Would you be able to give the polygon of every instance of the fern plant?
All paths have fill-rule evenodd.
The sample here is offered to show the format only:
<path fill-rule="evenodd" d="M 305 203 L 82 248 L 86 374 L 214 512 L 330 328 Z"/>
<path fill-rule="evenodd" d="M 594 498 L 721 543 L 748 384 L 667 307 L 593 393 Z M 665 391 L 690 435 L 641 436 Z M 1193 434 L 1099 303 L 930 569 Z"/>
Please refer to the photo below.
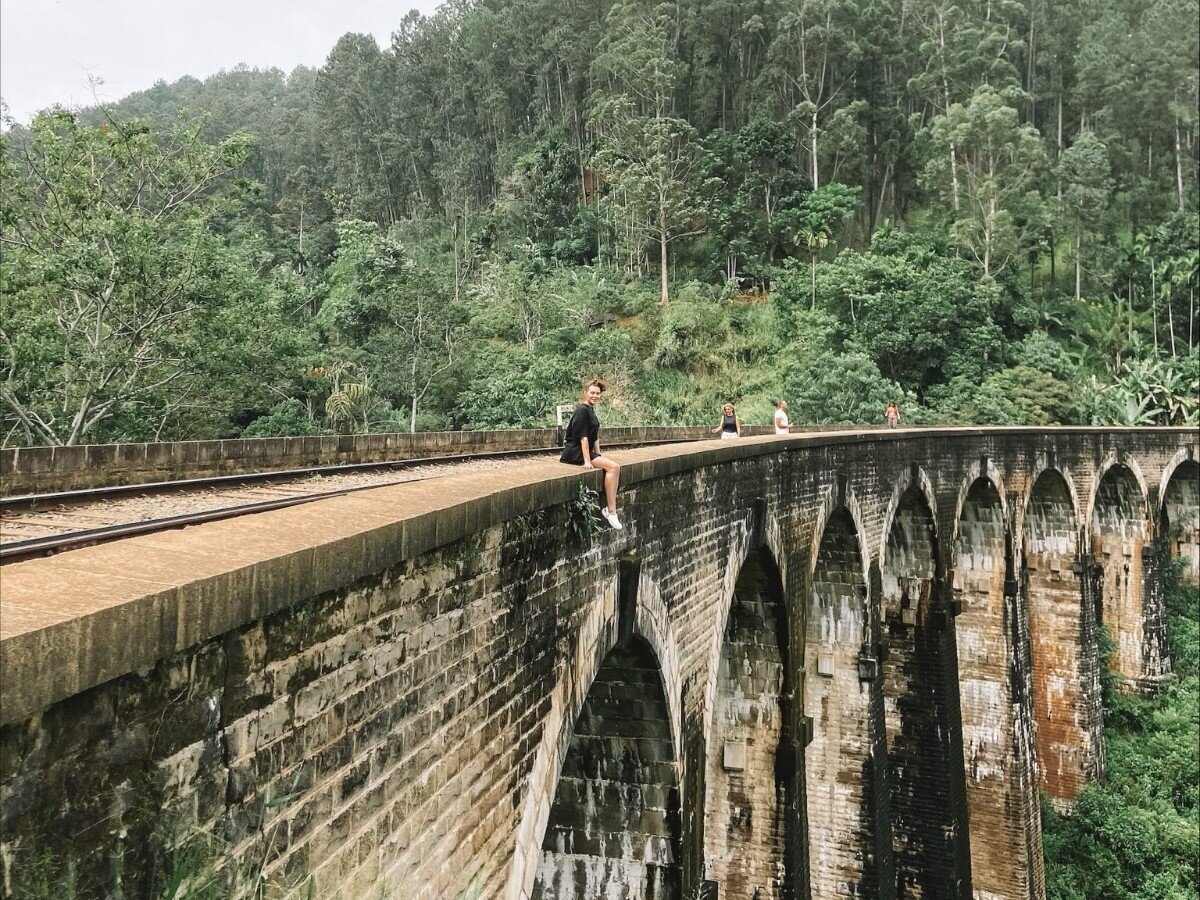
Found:
<path fill-rule="evenodd" d="M 602 528 L 602 521 L 598 511 L 599 503 L 598 492 L 588 487 L 585 481 L 579 480 L 577 495 L 568 505 L 568 520 L 571 531 L 578 540 L 586 542 Z"/>

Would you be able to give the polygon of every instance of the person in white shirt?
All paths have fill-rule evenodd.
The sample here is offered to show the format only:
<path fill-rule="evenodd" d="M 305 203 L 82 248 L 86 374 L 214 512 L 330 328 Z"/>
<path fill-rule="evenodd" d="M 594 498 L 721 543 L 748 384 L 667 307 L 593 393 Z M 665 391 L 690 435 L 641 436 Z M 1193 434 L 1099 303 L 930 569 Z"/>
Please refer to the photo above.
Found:
<path fill-rule="evenodd" d="M 790 433 L 791 426 L 786 412 L 788 405 L 785 400 L 779 400 L 776 405 L 776 409 L 774 415 L 774 421 L 775 433 L 778 435 L 785 435 Z"/>

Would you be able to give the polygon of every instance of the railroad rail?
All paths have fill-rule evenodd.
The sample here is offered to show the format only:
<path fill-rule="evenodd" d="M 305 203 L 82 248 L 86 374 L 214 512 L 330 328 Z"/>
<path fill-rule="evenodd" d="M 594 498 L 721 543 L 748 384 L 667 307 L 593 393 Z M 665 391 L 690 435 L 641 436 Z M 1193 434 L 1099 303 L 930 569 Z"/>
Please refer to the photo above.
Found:
<path fill-rule="evenodd" d="M 427 480 L 455 472 L 484 469 L 560 452 L 559 446 L 542 446 L 517 449 L 333 465 L 91 488 L 0 497 L 0 564 L 129 537 L 278 509 L 394 484 Z M 613 449 L 690 442 L 697 438 L 671 438 L 606 444 Z M 156 507 L 202 506 L 144 518 Z M 155 498 L 174 498 L 168 503 L 147 503 Z M 24 539 L 12 540 L 13 534 L 35 534 Z"/>

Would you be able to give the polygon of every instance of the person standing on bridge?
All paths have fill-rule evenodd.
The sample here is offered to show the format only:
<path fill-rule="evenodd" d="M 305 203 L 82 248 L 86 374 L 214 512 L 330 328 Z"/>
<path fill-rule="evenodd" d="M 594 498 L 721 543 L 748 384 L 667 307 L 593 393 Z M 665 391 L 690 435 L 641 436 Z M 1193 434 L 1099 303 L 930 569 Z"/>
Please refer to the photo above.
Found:
<path fill-rule="evenodd" d="M 594 379 L 585 385 L 581 403 L 577 406 L 567 426 L 563 451 L 560 457 L 561 462 L 589 469 L 599 468 L 604 471 L 604 485 L 606 505 L 601 511 L 601 515 L 612 528 L 619 530 L 623 527 L 618 517 L 616 501 L 619 480 L 620 466 L 600 453 L 598 438 L 600 424 L 595 408 L 606 388 L 603 382 L 598 379 Z"/>
<path fill-rule="evenodd" d="M 889 428 L 896 428 L 900 417 L 900 412 L 895 401 L 889 401 L 885 411 L 885 416 Z"/>
<path fill-rule="evenodd" d="M 774 426 L 776 435 L 786 435 L 790 433 L 791 425 L 786 412 L 788 405 L 786 401 L 781 399 L 776 404 L 776 409 L 774 415 Z"/>
<path fill-rule="evenodd" d="M 739 438 L 741 434 L 741 422 L 732 403 L 726 403 L 722 409 L 722 419 L 711 432 L 715 434 L 719 433 L 721 440 Z"/>

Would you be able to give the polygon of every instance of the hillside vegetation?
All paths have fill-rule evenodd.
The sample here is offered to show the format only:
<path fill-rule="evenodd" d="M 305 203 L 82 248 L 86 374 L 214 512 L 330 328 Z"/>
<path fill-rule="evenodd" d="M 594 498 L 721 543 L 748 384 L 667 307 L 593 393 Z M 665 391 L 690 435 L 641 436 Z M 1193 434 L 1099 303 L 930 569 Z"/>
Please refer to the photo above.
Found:
<path fill-rule="evenodd" d="M 1111 684 L 1104 685 L 1107 767 L 1105 784 L 1087 786 L 1080 794 L 1073 817 L 1058 816 L 1048 802 L 1042 802 L 1048 900 L 1102 900 L 1119 897 L 1131 900 L 1190 900 L 1200 891 L 1200 599 L 1199 585 L 1174 579 L 1166 593 L 1169 644 L 1176 678 L 1153 700 L 1128 698 L 1117 693 Z"/>
<path fill-rule="evenodd" d="M 5 445 L 549 424 L 555 403 L 571 402 L 584 375 L 611 383 L 605 422 L 684 423 L 715 421 L 721 401 L 734 400 L 746 422 L 767 422 L 774 399 L 788 399 L 796 422 L 876 422 L 894 398 L 910 423 L 1195 423 L 1199 382 L 1197 170 L 1200 147 L 1197 0 L 676 0 L 462 0 L 429 17 L 405 16 L 385 49 L 365 35 L 343 35 L 320 70 L 235 70 L 156 86 L 105 108 L 50 112 L 3 134 L 0 434 Z"/>

